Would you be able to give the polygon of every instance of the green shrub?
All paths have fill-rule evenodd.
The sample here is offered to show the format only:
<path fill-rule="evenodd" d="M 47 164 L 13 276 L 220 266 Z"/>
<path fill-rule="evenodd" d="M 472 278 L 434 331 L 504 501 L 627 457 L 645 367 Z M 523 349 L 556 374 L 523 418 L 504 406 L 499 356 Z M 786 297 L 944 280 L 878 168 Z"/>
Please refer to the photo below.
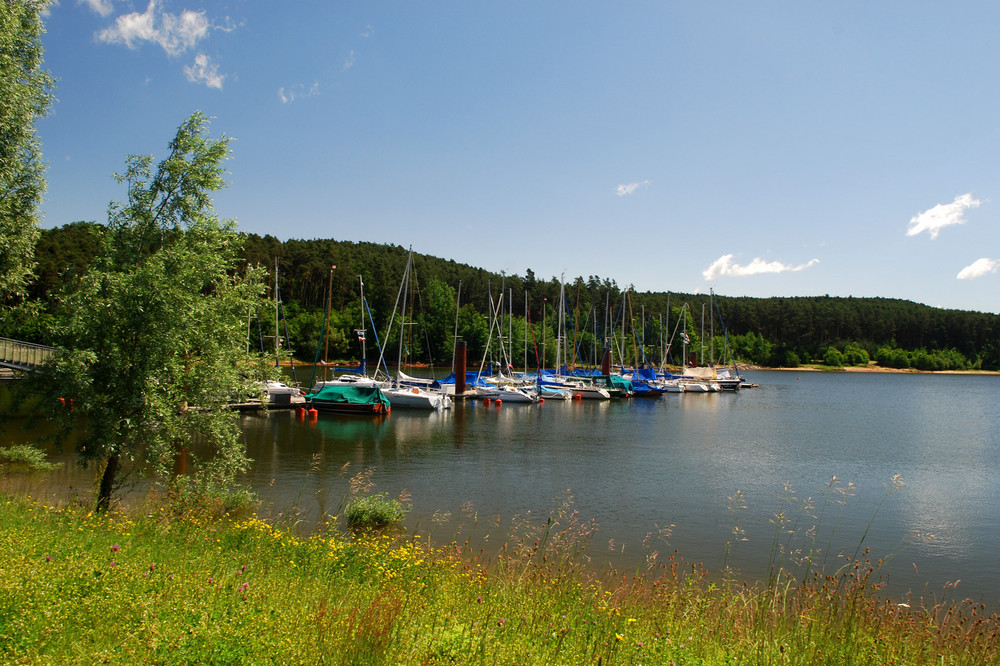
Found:
<path fill-rule="evenodd" d="M 852 342 L 847 344 L 843 353 L 846 364 L 852 366 L 867 366 L 870 362 L 870 357 L 868 352 L 856 343 Z"/>
<path fill-rule="evenodd" d="M 365 495 L 351 500 L 344 509 L 348 527 L 356 528 L 381 528 L 400 522 L 405 516 L 408 510 L 399 499 L 389 498 L 386 493 L 380 493 L 373 495 Z"/>
<path fill-rule="evenodd" d="M 830 346 L 824 354 L 823 359 L 824 364 L 831 367 L 843 367 L 845 359 L 843 354 L 834 347 Z"/>
<path fill-rule="evenodd" d="M 14 468 L 29 472 L 42 471 L 49 471 L 61 467 L 63 463 L 51 463 L 46 460 L 46 453 L 29 444 L 19 444 L 0 450 L 0 464 L 10 468 Z"/>

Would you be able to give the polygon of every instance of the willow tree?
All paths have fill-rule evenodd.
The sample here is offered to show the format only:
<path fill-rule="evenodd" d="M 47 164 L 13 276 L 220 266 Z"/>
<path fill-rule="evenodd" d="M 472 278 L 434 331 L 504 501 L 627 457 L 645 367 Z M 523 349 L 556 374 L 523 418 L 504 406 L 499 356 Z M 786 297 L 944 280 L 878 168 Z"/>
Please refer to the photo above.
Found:
<path fill-rule="evenodd" d="M 73 403 L 59 412 L 77 431 L 77 449 L 84 460 L 97 463 L 100 474 L 97 507 L 108 508 L 120 466 L 129 461 L 141 461 L 161 477 L 168 475 L 181 449 L 203 452 L 197 467 L 204 479 L 226 484 L 248 464 L 234 411 L 225 408 L 229 399 L 254 393 L 267 365 L 247 351 L 246 317 L 250 308 L 260 304 L 262 276 L 237 270 L 240 241 L 233 221 L 220 221 L 213 211 L 211 193 L 225 186 L 223 164 L 229 153 L 229 138 L 209 139 L 207 117 L 197 112 L 180 126 L 165 158 L 152 172 L 153 157 L 129 155 L 125 172 L 115 178 L 127 187 L 127 201 L 110 205 L 105 243 L 96 262 L 62 300 L 63 324 L 59 332 L 61 352 L 39 378 L 47 388 L 53 405 Z"/>
<path fill-rule="evenodd" d="M 0 3 L 0 303 L 21 293 L 32 266 L 33 249 L 37 235 L 37 209 L 45 186 L 44 167 L 34 124 L 37 119 L 45 115 L 52 99 L 52 78 L 43 67 L 42 29 L 41 12 L 49 3 L 29 0 L 11 0 Z"/>

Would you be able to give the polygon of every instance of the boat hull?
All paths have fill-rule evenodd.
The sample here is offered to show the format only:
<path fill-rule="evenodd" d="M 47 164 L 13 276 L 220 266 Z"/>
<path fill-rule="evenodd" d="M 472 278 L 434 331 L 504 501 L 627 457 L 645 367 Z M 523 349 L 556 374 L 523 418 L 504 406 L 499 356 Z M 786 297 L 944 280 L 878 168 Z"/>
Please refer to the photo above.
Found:
<path fill-rule="evenodd" d="M 337 386 L 328 384 L 317 391 L 306 396 L 306 401 L 310 406 L 318 411 L 333 413 L 380 416 L 389 414 L 391 403 L 377 386 Z"/>
<path fill-rule="evenodd" d="M 451 398 L 441 393 L 431 392 L 416 388 L 398 388 L 396 389 L 383 389 L 383 393 L 393 407 L 409 409 L 425 409 L 429 410 L 444 409 L 451 406 Z"/>

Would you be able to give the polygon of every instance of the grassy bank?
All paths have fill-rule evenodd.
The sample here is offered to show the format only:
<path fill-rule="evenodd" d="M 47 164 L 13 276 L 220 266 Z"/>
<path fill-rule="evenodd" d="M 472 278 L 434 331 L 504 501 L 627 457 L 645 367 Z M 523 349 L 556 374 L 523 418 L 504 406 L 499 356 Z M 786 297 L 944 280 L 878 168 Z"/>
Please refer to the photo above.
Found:
<path fill-rule="evenodd" d="M 572 663 L 783 664 L 998 663 L 997 618 L 970 604 L 931 609 L 906 607 L 877 599 L 871 566 L 860 560 L 831 576 L 814 575 L 804 582 L 779 581 L 761 586 L 711 584 L 699 567 L 674 556 L 654 563 L 642 574 L 594 574 L 582 566 L 581 538 L 588 529 L 570 514 L 555 513 L 548 524 L 514 534 L 489 566 L 457 544 L 437 548 L 402 534 L 342 531 L 336 524 L 307 538 L 251 516 L 212 518 L 153 497 L 142 510 L 97 515 L 77 507 L 48 508 L 28 498 L 0 498 L 0 653 L 12 663 Z"/>

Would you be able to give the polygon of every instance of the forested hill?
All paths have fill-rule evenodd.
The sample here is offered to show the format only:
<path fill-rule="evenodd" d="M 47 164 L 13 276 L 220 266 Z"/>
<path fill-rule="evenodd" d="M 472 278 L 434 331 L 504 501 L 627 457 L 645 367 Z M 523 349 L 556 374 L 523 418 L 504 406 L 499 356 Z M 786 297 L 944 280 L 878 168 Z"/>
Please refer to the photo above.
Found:
<path fill-rule="evenodd" d="M 738 360 L 771 365 L 795 365 L 841 353 L 843 363 L 866 358 L 897 367 L 1000 369 L 1000 315 L 938 308 L 898 299 L 815 296 L 787 298 L 732 297 L 716 294 L 716 304 Z M 360 278 L 378 330 L 386 324 L 396 302 L 409 251 L 401 246 L 327 239 L 281 241 L 269 235 L 246 234 L 245 261 L 272 269 L 277 257 L 281 290 L 300 353 L 311 347 L 326 304 L 328 285 L 332 284 L 332 311 L 340 314 L 337 343 L 344 354 L 352 355 L 353 329 L 360 321 Z M 468 339 L 471 353 L 488 336 L 474 314 L 486 315 L 504 290 L 504 307 L 523 328 L 526 310 L 532 333 L 526 346 L 539 346 L 541 322 L 546 322 L 547 339 L 552 340 L 561 285 L 556 278 L 538 279 L 530 269 L 523 275 L 502 275 L 437 257 L 414 254 L 411 308 L 435 332 L 418 345 L 431 361 L 449 359 L 457 299 L 463 307 L 459 335 Z M 694 340 L 700 339 L 702 311 L 706 314 L 705 338 L 712 328 L 710 299 L 706 294 L 634 292 L 610 279 L 591 276 L 566 281 L 566 314 L 576 337 L 581 362 L 589 361 L 595 341 L 611 327 L 632 329 L 628 337 L 643 342 L 648 359 L 675 329 L 687 303 L 687 329 Z M 48 303 L 66 280 L 83 270 L 95 256 L 103 226 L 79 223 L 42 231 L 37 247 L 37 268 L 31 296 Z M 720 338 L 723 331 L 716 316 L 713 331 Z"/>

